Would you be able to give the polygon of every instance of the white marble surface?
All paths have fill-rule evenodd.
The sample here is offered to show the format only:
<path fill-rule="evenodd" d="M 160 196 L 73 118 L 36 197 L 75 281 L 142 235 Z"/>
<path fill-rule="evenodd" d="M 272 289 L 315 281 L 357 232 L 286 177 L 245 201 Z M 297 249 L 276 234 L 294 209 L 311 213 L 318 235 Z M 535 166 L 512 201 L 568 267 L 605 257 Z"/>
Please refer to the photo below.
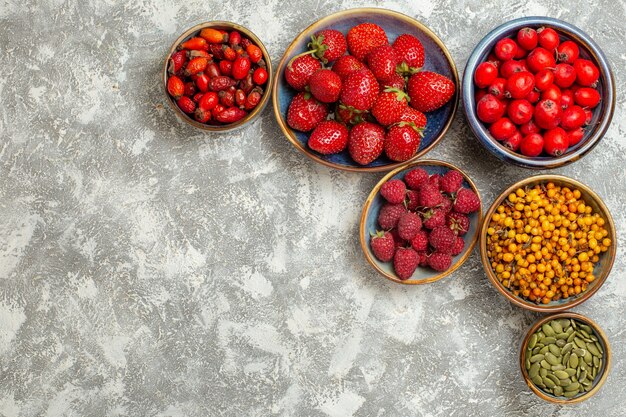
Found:
<path fill-rule="evenodd" d="M 0 416 L 498 416 L 623 416 L 626 393 L 625 270 L 626 50 L 625 1 L 445 1 L 426 0 L 313 2 L 160 0 L 131 2 L 46 0 L 21 2 L 10 0 L 0 3 L 0 133 Z M 428 24 L 446 42 L 461 72 L 472 48 L 491 28 L 510 19 L 527 15 L 547 15 L 567 20 L 589 33 L 610 57 L 617 81 L 617 107 L 612 125 L 603 143 L 581 161 L 555 172 L 575 177 L 593 186 L 611 208 L 619 231 L 618 257 L 608 282 L 590 301 L 574 310 L 596 319 L 611 339 L 615 366 L 599 395 L 579 406 L 561 407 L 541 402 L 526 388 L 517 368 L 518 349 L 524 330 L 537 316 L 510 305 L 488 283 L 476 253 L 451 277 L 429 286 L 405 288 L 382 279 L 366 263 L 359 247 L 357 232 L 361 203 L 382 174 L 359 175 L 326 169 L 302 156 L 283 137 L 268 106 L 256 123 L 230 136 L 206 135 L 180 122 L 165 104 L 158 79 L 164 53 L 180 32 L 196 23 L 214 19 L 234 20 L 252 28 L 264 41 L 276 63 L 295 34 L 320 16 L 350 7 L 374 5 L 401 11 Z M 485 152 L 471 135 L 460 111 L 447 137 L 428 156 L 454 162 L 473 175 L 487 205 L 504 187 L 532 173 L 502 164 Z"/>

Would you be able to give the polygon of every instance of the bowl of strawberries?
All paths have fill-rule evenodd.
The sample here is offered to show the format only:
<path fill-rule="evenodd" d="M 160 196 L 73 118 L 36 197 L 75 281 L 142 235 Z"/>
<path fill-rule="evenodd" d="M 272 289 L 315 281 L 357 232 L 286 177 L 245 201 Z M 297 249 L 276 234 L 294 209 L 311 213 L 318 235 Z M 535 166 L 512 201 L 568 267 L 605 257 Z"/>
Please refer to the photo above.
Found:
<path fill-rule="evenodd" d="M 542 169 L 559 167 L 578 160 L 597 145 L 609 127 L 615 107 L 615 83 L 608 61 L 596 43 L 580 29 L 561 20 L 545 17 L 527 17 L 508 22 L 494 29 L 476 46 L 467 63 L 463 79 L 463 97 L 466 116 L 472 130 L 479 140 L 489 151 L 502 160 L 527 168 Z"/>
<path fill-rule="evenodd" d="M 434 160 L 419 160 L 391 171 L 375 186 L 364 204 L 360 222 L 360 242 L 367 261 L 383 276 L 395 282 L 406 284 L 424 284 L 436 281 L 448 275 L 461 266 L 468 257 L 477 241 L 482 215 L 482 204 L 477 187 L 463 171 L 450 163 Z"/>
<path fill-rule="evenodd" d="M 300 151 L 314 160 L 327 166 L 350 171 L 387 171 L 422 156 L 439 142 L 451 124 L 458 102 L 458 77 L 455 65 L 448 51 L 439 38 L 423 24 L 401 13 L 379 8 L 358 8 L 335 13 L 318 20 L 298 35 L 287 49 L 278 67 L 273 90 L 273 101 L 275 116 L 287 139 Z"/>
<path fill-rule="evenodd" d="M 272 68 L 269 54 L 258 37 L 248 29 L 235 23 L 223 21 L 213 21 L 199 24 L 187 30 L 173 43 L 165 59 L 163 73 L 163 83 L 168 102 L 177 115 L 185 122 L 202 130 L 214 132 L 225 132 L 240 128 L 258 116 L 269 100 L 272 77 Z"/>

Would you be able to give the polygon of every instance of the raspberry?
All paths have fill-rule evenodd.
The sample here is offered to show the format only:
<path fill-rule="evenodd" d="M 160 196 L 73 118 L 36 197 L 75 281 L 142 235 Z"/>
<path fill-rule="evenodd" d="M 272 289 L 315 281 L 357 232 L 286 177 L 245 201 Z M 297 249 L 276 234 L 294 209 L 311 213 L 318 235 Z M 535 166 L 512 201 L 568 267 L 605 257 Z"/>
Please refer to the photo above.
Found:
<path fill-rule="evenodd" d="M 424 207 L 431 208 L 435 207 L 443 201 L 443 197 L 438 189 L 427 183 L 422 185 L 419 190 L 419 205 Z"/>
<path fill-rule="evenodd" d="M 433 228 L 429 236 L 429 242 L 432 247 L 437 251 L 444 253 L 449 253 L 453 247 L 456 241 L 457 236 L 455 234 L 451 229 L 446 226 L 440 226 Z"/>
<path fill-rule="evenodd" d="M 441 182 L 441 190 L 447 193 L 451 194 L 457 191 L 462 185 L 463 181 L 463 177 L 461 173 L 455 170 L 450 170 L 442 177 Z"/>
<path fill-rule="evenodd" d="M 401 204 L 390 204 L 388 203 L 383 206 L 380 211 L 378 218 L 378 222 L 381 228 L 385 230 L 389 230 L 394 228 L 397 224 L 400 217 L 406 211 L 405 207 Z"/>
<path fill-rule="evenodd" d="M 399 235 L 397 229 L 394 229 L 390 231 L 390 232 L 394 240 L 394 244 L 396 248 L 399 247 L 405 246 L 405 242 Z"/>
<path fill-rule="evenodd" d="M 449 228 L 455 232 L 458 236 L 462 236 L 466 234 L 469 229 L 470 225 L 470 221 L 468 217 L 462 213 L 454 212 L 449 212 L 446 217 L 446 223 Z"/>
<path fill-rule="evenodd" d="M 428 247 L 428 233 L 424 230 L 419 230 L 415 235 L 411 241 L 411 247 L 415 250 L 419 252 L 420 251 L 425 251 Z"/>
<path fill-rule="evenodd" d="M 433 270 L 441 272 L 447 270 L 451 266 L 452 262 L 452 257 L 448 254 L 443 253 L 439 252 L 434 252 L 436 253 L 431 254 L 428 260 L 428 264 Z M 395 262 L 395 257 L 394 260 Z"/>
<path fill-rule="evenodd" d="M 415 190 L 408 190 L 407 193 L 406 208 L 409 210 L 416 210 L 419 205 L 419 195 L 417 191 Z"/>
<path fill-rule="evenodd" d="M 370 245 L 373 253 L 380 261 L 384 262 L 388 262 L 392 260 L 395 252 L 395 245 L 393 237 L 391 233 L 384 231 L 377 231 L 376 234 L 371 234 Z"/>
<path fill-rule="evenodd" d="M 405 197 L 406 190 L 406 186 L 403 181 L 398 179 L 394 179 L 386 182 L 382 186 L 380 190 L 381 195 L 390 203 L 395 204 L 399 204 L 403 202 Z"/>
<path fill-rule="evenodd" d="M 441 188 L 441 178 L 442 178 L 440 174 L 434 174 L 429 177 L 429 181 L 428 182 L 432 185 L 438 190 L 442 189 Z"/>
<path fill-rule="evenodd" d="M 406 280 L 410 278 L 413 274 L 417 267 L 420 261 L 420 257 L 418 255 L 416 251 L 410 248 L 398 248 L 395 253 L 393 260 L 394 269 L 398 278 L 402 280 Z"/>
<path fill-rule="evenodd" d="M 428 210 L 424 215 L 423 226 L 431 230 L 436 227 L 440 226 L 444 226 L 446 222 L 445 212 L 441 210 Z"/>
<path fill-rule="evenodd" d="M 415 213 L 411 212 L 405 212 L 400 218 L 397 225 L 399 236 L 403 239 L 408 241 L 412 239 L 422 226 L 421 218 Z"/>
<path fill-rule="evenodd" d="M 445 213 L 450 213 L 448 212 L 452 211 L 452 201 L 448 198 L 444 198 L 440 204 L 437 207 Z"/>
<path fill-rule="evenodd" d="M 480 201 L 477 195 L 472 191 L 466 188 L 461 188 L 457 193 L 453 206 L 455 211 L 465 214 L 470 213 L 477 211 L 480 207 Z"/>
<path fill-rule="evenodd" d="M 425 170 L 420 168 L 417 168 L 410 171 L 405 175 L 404 180 L 410 189 L 418 189 L 421 184 L 428 180 L 428 174 Z"/>
<path fill-rule="evenodd" d="M 451 256 L 455 256 L 459 254 L 463 251 L 465 244 L 465 242 L 463 238 L 459 236 L 457 236 L 456 241 L 451 250 Z"/>
<path fill-rule="evenodd" d="M 424 267 L 428 266 L 428 259 L 429 257 L 427 251 L 423 250 L 425 251 L 420 251 L 418 252 L 419 260 L 419 266 L 424 266 Z"/>

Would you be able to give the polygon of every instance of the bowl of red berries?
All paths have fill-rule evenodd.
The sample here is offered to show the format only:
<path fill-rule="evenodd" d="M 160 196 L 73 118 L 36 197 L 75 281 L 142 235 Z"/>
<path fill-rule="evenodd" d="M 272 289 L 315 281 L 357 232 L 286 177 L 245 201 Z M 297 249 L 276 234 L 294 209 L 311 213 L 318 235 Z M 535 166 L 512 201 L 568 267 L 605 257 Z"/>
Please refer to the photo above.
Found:
<path fill-rule="evenodd" d="M 614 78 L 606 57 L 596 43 L 580 29 L 563 21 L 546 17 L 527 17 L 508 22 L 491 31 L 475 48 L 467 63 L 463 79 L 463 96 L 465 112 L 471 129 L 483 145 L 499 159 L 524 167 L 538 169 L 559 167 L 578 160 L 597 145 L 609 127 L 615 107 L 615 87 Z"/>
<path fill-rule="evenodd" d="M 188 124 L 207 131 L 220 132 L 230 131 L 241 127 L 256 117 L 268 102 L 270 94 L 272 75 L 272 67 L 268 52 L 257 36 L 246 28 L 235 23 L 223 21 L 214 21 L 199 24 L 187 30 L 174 42 L 165 59 L 163 74 L 163 83 L 168 102 L 177 115 Z"/>
<path fill-rule="evenodd" d="M 318 20 L 299 34 L 287 49 L 278 67 L 273 90 L 273 101 L 275 116 L 287 139 L 300 151 L 317 162 L 335 168 L 351 171 L 387 171 L 422 156 L 439 142 L 451 124 L 458 102 L 458 77 L 455 65 L 445 46 L 433 32 L 415 19 L 394 11 L 376 8 L 358 8 L 335 13 Z"/>
<path fill-rule="evenodd" d="M 482 215 L 482 204 L 477 187 L 465 173 L 450 163 L 434 160 L 420 160 L 398 168 L 387 174 L 374 188 L 365 202 L 360 221 L 360 236 L 361 246 L 368 262 L 383 276 L 395 282 L 406 284 L 424 284 L 436 281 L 448 275 L 461 266 L 468 257 L 477 241 Z"/>

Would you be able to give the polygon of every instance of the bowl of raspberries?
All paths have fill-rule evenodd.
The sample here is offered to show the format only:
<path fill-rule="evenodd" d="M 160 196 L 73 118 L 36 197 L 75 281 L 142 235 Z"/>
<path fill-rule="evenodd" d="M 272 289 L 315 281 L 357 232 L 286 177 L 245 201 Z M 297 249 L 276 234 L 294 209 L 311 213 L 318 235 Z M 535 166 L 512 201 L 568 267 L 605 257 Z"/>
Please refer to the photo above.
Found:
<path fill-rule="evenodd" d="M 246 28 L 235 23 L 223 21 L 213 21 L 199 24 L 187 30 L 174 42 L 165 59 L 163 73 L 163 83 L 168 102 L 177 115 L 185 122 L 205 131 L 220 132 L 232 131 L 243 126 L 258 116 L 269 100 L 272 77 L 272 68 L 269 54 L 257 36 Z"/>
<path fill-rule="evenodd" d="M 360 224 L 360 234 L 361 246 L 368 261 L 380 274 L 393 281 L 405 284 L 424 284 L 439 280 L 455 270 L 467 259 L 478 239 L 478 231 L 482 216 L 482 205 L 477 187 L 465 173 L 450 163 L 434 160 L 421 160 L 396 169 L 385 176 L 374 188 L 367 199 L 363 209 Z"/>
<path fill-rule="evenodd" d="M 590 37 L 573 25 L 549 17 L 529 17 L 514 20 L 497 27 L 478 44 L 468 60 L 463 79 L 463 94 L 465 111 L 471 128 L 482 144 L 498 158 L 523 167 L 539 169 L 559 167 L 578 160 L 597 145 L 609 127 L 615 107 L 615 90 L 613 76 L 606 57 Z"/>
<path fill-rule="evenodd" d="M 312 159 L 327 166 L 350 171 L 387 171 L 422 156 L 438 143 L 451 124 L 458 102 L 458 77 L 455 65 L 449 53 L 439 38 L 429 29 L 412 18 L 397 12 L 375 8 L 361 8 L 339 12 L 320 19 L 297 36 L 287 49 L 278 67 L 273 92 L 274 111 L 279 125 L 289 141 L 299 150 Z"/>

